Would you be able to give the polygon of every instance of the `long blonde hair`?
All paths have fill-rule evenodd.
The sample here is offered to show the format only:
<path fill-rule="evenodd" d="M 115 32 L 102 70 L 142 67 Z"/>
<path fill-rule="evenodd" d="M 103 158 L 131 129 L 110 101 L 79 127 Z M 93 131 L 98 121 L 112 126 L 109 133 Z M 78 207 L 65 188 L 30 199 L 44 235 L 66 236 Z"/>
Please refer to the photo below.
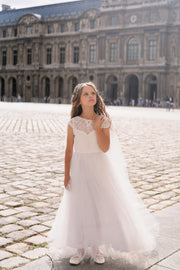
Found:
<path fill-rule="evenodd" d="M 95 90 L 96 94 L 96 101 L 97 101 L 95 105 L 94 106 L 94 112 L 99 115 L 105 115 L 110 121 L 111 122 L 110 116 L 109 115 L 106 111 L 105 105 L 102 98 L 99 93 L 99 92 L 96 87 L 94 83 L 90 82 L 84 82 L 86 83 L 81 83 L 77 85 L 76 86 L 74 89 L 71 100 L 72 105 L 71 114 L 71 118 L 81 115 L 82 111 L 82 108 L 80 103 L 80 99 L 82 92 L 82 91 L 85 86 L 89 86 L 93 88 Z"/>

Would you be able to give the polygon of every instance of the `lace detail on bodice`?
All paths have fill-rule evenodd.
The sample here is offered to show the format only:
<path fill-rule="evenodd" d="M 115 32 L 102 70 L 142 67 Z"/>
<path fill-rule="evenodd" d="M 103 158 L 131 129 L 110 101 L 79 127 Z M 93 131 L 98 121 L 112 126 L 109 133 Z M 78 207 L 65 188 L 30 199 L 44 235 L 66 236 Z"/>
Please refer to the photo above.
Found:
<path fill-rule="evenodd" d="M 81 131 L 82 131 L 87 134 L 91 133 L 94 129 L 93 126 L 93 122 L 92 120 L 88 120 L 78 116 L 73 118 L 69 121 L 69 125 L 73 128 L 73 130 L 75 129 Z"/>
<path fill-rule="evenodd" d="M 83 153 L 87 153 L 102 152 L 98 145 L 97 140 L 96 134 L 93 125 L 93 121 L 91 120 L 85 119 L 81 117 L 77 116 L 70 120 L 68 124 L 73 128 L 74 140 L 74 148 L 75 152 Z M 108 128 L 110 125 L 108 118 L 105 118 L 105 119 L 101 127 L 102 128 Z"/>
<path fill-rule="evenodd" d="M 69 124 L 73 129 L 73 130 L 75 129 L 83 132 L 87 134 L 90 134 L 93 130 L 94 132 L 93 122 L 94 121 L 90 120 L 77 116 L 73 118 L 69 121 L 68 125 Z M 103 123 L 102 124 L 101 128 L 109 128 L 110 126 L 110 124 L 108 118 L 104 116 L 105 119 Z"/>

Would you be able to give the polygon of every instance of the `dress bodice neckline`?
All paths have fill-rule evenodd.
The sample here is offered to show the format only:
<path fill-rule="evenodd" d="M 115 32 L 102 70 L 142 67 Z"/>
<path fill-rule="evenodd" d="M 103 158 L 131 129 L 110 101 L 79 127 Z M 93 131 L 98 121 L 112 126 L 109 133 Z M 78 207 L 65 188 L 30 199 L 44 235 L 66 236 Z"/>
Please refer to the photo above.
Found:
<path fill-rule="evenodd" d="M 94 121 L 92 119 L 88 119 L 78 116 L 79 118 L 90 121 Z"/>

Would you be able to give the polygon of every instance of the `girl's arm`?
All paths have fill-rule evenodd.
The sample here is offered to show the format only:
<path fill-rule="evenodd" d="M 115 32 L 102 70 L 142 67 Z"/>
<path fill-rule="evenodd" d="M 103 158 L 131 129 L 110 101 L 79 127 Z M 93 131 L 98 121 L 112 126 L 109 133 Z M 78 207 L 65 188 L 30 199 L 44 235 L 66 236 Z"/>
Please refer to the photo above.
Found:
<path fill-rule="evenodd" d="M 71 126 L 69 125 L 68 124 L 67 137 L 67 141 L 65 153 L 65 171 L 64 184 L 65 188 L 67 188 L 70 178 L 70 164 L 73 152 L 73 148 L 74 140 L 73 130 Z"/>
<path fill-rule="evenodd" d="M 110 142 L 110 135 L 109 128 L 101 128 L 101 126 L 104 120 L 102 116 L 97 116 L 94 122 L 94 128 L 96 132 L 97 140 L 98 144 L 100 148 L 103 152 L 107 152 L 109 150 Z"/>

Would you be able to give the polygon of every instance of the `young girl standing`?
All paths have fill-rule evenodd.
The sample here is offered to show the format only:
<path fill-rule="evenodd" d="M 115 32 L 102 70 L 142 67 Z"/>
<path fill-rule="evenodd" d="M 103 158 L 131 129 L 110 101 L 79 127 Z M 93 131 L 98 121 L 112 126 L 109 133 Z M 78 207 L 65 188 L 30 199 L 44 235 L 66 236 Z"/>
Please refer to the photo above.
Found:
<path fill-rule="evenodd" d="M 64 183 L 65 189 L 62 201 L 57 213 L 53 226 L 49 234 L 49 240 L 53 246 L 57 247 L 64 251 L 68 248 L 76 253 L 70 259 L 70 264 L 78 265 L 83 260 L 87 249 L 90 249 L 91 255 L 95 263 L 102 264 L 105 262 L 104 255 L 108 256 L 114 252 L 141 252 L 154 249 L 155 245 L 154 237 L 152 231 L 156 223 L 153 218 L 148 212 L 130 184 L 124 163 L 121 154 L 118 149 L 118 144 L 113 148 L 113 140 L 111 136 L 111 121 L 109 116 L 106 111 L 104 103 L 95 86 L 92 82 L 78 84 L 75 88 L 72 97 L 72 102 L 71 119 L 68 124 L 67 135 L 67 142 L 65 154 L 65 174 Z"/>

